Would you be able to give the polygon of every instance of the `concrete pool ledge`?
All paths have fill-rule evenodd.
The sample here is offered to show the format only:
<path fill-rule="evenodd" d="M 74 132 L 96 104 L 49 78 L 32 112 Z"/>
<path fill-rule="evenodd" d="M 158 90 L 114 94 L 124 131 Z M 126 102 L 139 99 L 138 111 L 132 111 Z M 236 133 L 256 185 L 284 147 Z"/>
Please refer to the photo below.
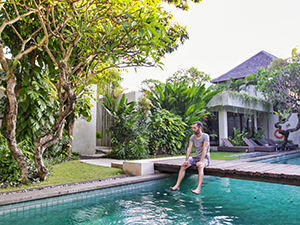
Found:
<path fill-rule="evenodd" d="M 152 159 L 137 160 L 131 161 L 124 161 L 123 164 L 122 168 L 124 173 L 133 175 L 138 176 L 154 174 L 155 172 L 154 167 L 154 163 L 156 162 L 163 161 L 167 161 L 175 159 L 183 159 L 186 157 L 184 156 L 179 156 L 175 157 L 168 157 L 157 159 L 158 158 Z M 113 168 L 113 163 L 112 166 Z"/>
<path fill-rule="evenodd" d="M 96 190 L 113 187 L 142 182 L 158 179 L 164 178 L 170 176 L 170 174 L 159 173 L 159 174 L 146 175 L 142 176 L 130 176 L 114 177 L 92 180 L 55 185 L 33 188 L 28 189 L 24 189 L 16 191 L 0 192 L 0 206 L 29 201 L 61 196 L 83 192 Z"/>

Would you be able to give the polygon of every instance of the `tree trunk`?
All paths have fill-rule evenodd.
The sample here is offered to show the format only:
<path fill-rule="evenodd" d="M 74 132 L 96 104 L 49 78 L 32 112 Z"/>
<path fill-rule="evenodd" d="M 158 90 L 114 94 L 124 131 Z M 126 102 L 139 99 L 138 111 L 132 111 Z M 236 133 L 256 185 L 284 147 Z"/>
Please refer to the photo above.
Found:
<path fill-rule="evenodd" d="M 74 113 L 72 113 L 68 116 L 67 121 L 67 134 L 69 137 L 68 143 L 63 146 L 64 150 L 65 148 L 67 153 L 68 159 L 71 159 L 72 155 L 72 144 L 73 138 L 69 136 L 73 136 L 73 133 L 75 121 L 75 117 Z"/>
<path fill-rule="evenodd" d="M 38 171 L 39 177 L 41 181 L 45 181 L 47 179 L 48 175 L 48 170 L 44 164 L 43 161 L 42 156 L 45 149 L 39 140 L 37 140 L 35 141 L 34 158 L 36 167 Z"/>
<path fill-rule="evenodd" d="M 67 116 L 74 111 L 74 107 L 77 97 L 72 88 L 72 84 L 67 82 L 66 72 L 65 74 L 66 65 L 62 62 L 59 66 L 60 72 L 59 87 L 58 92 L 59 90 L 58 96 L 62 96 L 62 92 L 66 95 L 66 99 L 62 101 L 62 97 L 60 97 L 60 108 L 57 120 L 56 121 L 49 132 L 42 136 L 38 138 L 35 142 L 35 158 L 35 163 L 38 170 L 38 175 L 39 173 L 40 180 L 45 181 L 48 175 L 48 169 L 44 166 L 42 156 L 45 150 L 46 149 L 56 143 L 62 138 L 62 134 L 64 126 L 65 125 Z"/>
<path fill-rule="evenodd" d="M 7 85 L 5 93 L 8 99 L 7 109 L 2 122 L 2 126 L 5 128 L 4 135 L 8 143 L 9 148 L 18 164 L 19 165 L 21 182 L 25 184 L 28 180 L 28 173 L 27 162 L 26 158 L 23 153 L 20 149 L 17 144 L 16 137 L 16 127 L 18 107 L 18 103 L 16 98 L 15 89 L 17 82 L 12 70 L 14 68 L 10 68 L 7 60 L 4 55 L 3 44 L 4 43 L 0 43 L 0 61 L 2 68 L 5 72 L 8 78 Z"/>
<path fill-rule="evenodd" d="M 65 124 L 65 120 L 60 118 L 62 117 L 60 116 L 50 131 L 36 140 L 34 146 L 34 156 L 35 164 L 37 168 L 40 180 L 43 181 L 47 180 L 48 174 L 48 170 L 45 166 L 43 162 L 43 154 L 45 150 L 46 149 L 59 141 L 62 137 L 63 128 Z"/>
<path fill-rule="evenodd" d="M 278 132 L 284 136 L 284 139 L 282 145 L 284 148 L 287 145 L 288 141 L 289 134 L 292 132 L 294 132 L 300 129 L 300 113 L 297 113 L 298 121 L 295 127 L 289 129 L 283 130 L 281 124 L 283 124 L 289 121 L 290 117 L 293 114 L 291 113 L 290 113 L 287 118 L 282 118 L 280 115 L 279 120 L 279 121 L 275 123 L 275 128 L 278 128 L 279 130 Z M 291 111 L 292 113 L 292 110 Z"/>
<path fill-rule="evenodd" d="M 5 130 L 4 135 L 7 140 L 9 148 L 13 155 L 19 166 L 20 172 L 20 178 L 22 179 L 22 183 L 26 183 L 28 180 L 28 173 L 27 162 L 26 158 L 23 153 L 20 149 L 17 144 L 16 137 L 16 128 L 17 116 L 18 106 L 16 98 L 15 93 L 16 80 L 14 76 L 10 76 L 7 83 L 7 87 L 5 93 L 8 98 L 7 113 L 4 115 L 3 124 L 6 129 Z"/>
<path fill-rule="evenodd" d="M 282 147 L 285 148 L 288 142 L 289 133 L 291 132 L 284 131 L 283 133 L 284 137 L 283 144 L 282 142 Z M 279 132 L 280 134 L 280 129 Z"/>

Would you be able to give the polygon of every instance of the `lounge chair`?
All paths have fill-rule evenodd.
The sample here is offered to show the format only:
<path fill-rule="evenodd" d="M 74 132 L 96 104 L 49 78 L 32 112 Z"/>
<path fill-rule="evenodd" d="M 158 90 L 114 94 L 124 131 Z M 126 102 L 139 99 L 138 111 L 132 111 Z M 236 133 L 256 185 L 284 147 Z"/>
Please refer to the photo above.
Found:
<path fill-rule="evenodd" d="M 219 146 L 217 147 L 218 151 L 223 152 L 253 152 L 254 150 L 254 148 L 250 148 L 247 146 L 235 146 L 226 138 L 221 138 L 222 141 L 225 146 Z"/>
<path fill-rule="evenodd" d="M 275 147 L 275 149 L 276 151 L 283 150 L 282 144 L 279 144 L 275 142 L 273 143 L 269 142 L 265 137 L 263 140 L 258 138 L 254 140 L 256 141 L 255 142 L 262 146 L 271 146 Z"/>
<path fill-rule="evenodd" d="M 265 142 L 266 140 L 268 144 L 272 146 L 276 147 L 276 149 L 281 150 L 292 150 L 297 149 L 299 148 L 298 144 L 291 143 L 287 143 L 285 147 L 285 148 L 281 145 L 283 144 L 280 144 L 271 139 L 267 138 L 264 138 Z"/>
<path fill-rule="evenodd" d="M 265 152 L 271 152 L 276 151 L 276 148 L 273 146 L 261 146 L 259 145 L 254 141 L 252 139 L 242 138 L 243 140 L 249 147 L 254 148 L 254 151 Z"/>

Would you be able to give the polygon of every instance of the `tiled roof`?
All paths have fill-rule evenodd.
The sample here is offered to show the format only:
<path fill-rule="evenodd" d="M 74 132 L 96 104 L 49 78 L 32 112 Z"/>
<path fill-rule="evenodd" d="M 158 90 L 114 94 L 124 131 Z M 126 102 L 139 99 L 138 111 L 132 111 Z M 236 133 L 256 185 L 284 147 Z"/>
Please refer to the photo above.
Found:
<path fill-rule="evenodd" d="M 255 73 L 259 68 L 263 67 L 267 67 L 271 62 L 271 60 L 278 58 L 264 51 L 261 51 L 236 67 L 224 74 L 212 80 L 212 83 L 216 83 L 223 82 L 229 79 L 230 78 L 237 79 L 244 78 L 249 75 Z"/>

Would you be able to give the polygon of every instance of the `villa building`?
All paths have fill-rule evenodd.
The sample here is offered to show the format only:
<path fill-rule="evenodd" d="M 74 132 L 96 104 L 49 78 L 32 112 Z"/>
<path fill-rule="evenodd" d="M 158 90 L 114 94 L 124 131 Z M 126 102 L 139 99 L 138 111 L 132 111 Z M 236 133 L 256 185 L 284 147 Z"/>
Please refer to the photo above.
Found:
<path fill-rule="evenodd" d="M 219 146 L 223 145 L 222 138 L 227 138 L 233 136 L 234 128 L 244 131 L 252 133 L 260 130 L 264 132 L 264 136 L 276 140 L 284 140 L 282 139 L 277 139 L 274 134 L 276 129 L 274 125 L 279 119 L 273 112 L 272 105 L 265 101 L 262 95 L 251 85 L 239 92 L 235 91 L 223 91 L 219 93 L 210 101 L 208 105 L 211 115 L 206 117 L 206 121 L 205 132 L 211 134 L 211 146 L 214 151 Z M 79 118 L 75 124 L 74 133 L 73 150 L 82 154 L 93 154 L 96 146 L 104 146 L 111 147 L 110 137 L 91 141 L 84 135 L 99 132 L 104 134 L 106 129 L 109 127 L 104 116 L 104 111 L 99 102 L 94 104 L 96 109 L 93 112 L 97 121 L 93 120 L 91 125 L 87 126 L 88 122 L 83 118 Z M 276 57 L 264 51 L 261 51 L 247 60 L 226 73 L 212 80 L 214 84 L 223 83 L 230 79 L 235 80 L 242 79 L 256 72 L 259 68 L 268 66 Z M 141 92 L 132 92 L 124 94 L 129 101 L 137 101 L 142 94 Z M 300 130 L 289 134 L 289 139 L 300 146 Z M 296 114 L 293 114 L 289 122 L 283 125 L 283 129 L 290 127 L 297 123 L 298 119 Z M 89 146 L 90 151 L 88 153 L 85 146 Z M 81 148 L 84 144 L 85 148 Z"/>
<path fill-rule="evenodd" d="M 274 135 L 275 129 L 274 125 L 278 120 L 277 116 L 273 114 L 273 110 L 272 105 L 267 103 L 264 99 L 261 93 L 257 92 L 254 86 L 248 86 L 245 90 L 238 92 L 224 91 L 216 95 L 209 103 L 209 107 L 212 114 L 208 120 L 209 126 L 208 133 L 216 135 L 211 138 L 211 146 L 218 146 L 223 145 L 221 138 L 227 138 L 233 135 L 234 128 L 241 130 L 239 131 L 254 132 L 258 130 L 263 130 L 266 137 L 276 139 Z M 212 80 L 212 83 L 223 83 L 230 79 L 236 80 L 245 78 L 249 75 L 254 74 L 260 68 L 269 66 L 270 64 L 276 57 L 264 51 L 261 51 L 236 67 L 224 74 Z M 295 143 L 300 144 L 300 137 L 299 132 L 290 133 L 290 137 Z M 282 127 L 297 123 L 297 116 L 293 115 L 290 122 Z"/>

